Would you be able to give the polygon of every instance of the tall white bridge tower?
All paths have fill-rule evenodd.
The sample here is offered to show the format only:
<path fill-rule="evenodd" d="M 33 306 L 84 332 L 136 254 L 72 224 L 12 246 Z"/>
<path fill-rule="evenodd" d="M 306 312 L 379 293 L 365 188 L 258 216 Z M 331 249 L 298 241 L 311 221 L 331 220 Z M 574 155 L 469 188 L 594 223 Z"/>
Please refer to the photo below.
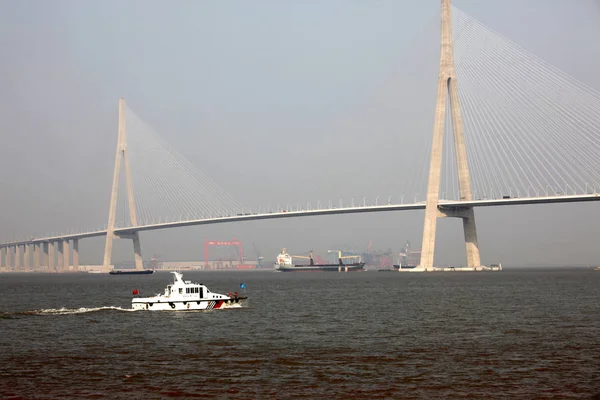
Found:
<path fill-rule="evenodd" d="M 111 264 L 112 252 L 112 246 L 114 238 L 132 239 L 133 243 L 135 258 L 135 266 L 136 270 L 143 270 L 143 265 L 139 233 L 135 231 L 125 234 L 115 234 L 115 228 L 121 165 L 124 164 L 129 216 L 132 227 L 138 226 L 135 201 L 127 145 L 127 141 L 125 111 L 125 102 L 122 97 L 119 101 L 119 111 L 118 134 L 113 180 L 109 210 L 103 266 L 105 270 L 109 268 Z"/>
<path fill-rule="evenodd" d="M 454 46 L 452 34 L 452 19 L 451 0 L 441 0 L 441 53 L 433 136 L 427 194 L 420 269 L 429 270 L 433 269 L 437 219 L 441 217 L 462 217 L 467 256 L 467 264 L 470 269 L 480 267 L 480 258 L 473 207 L 461 207 L 443 208 L 439 206 L 439 197 L 442 161 L 444 136 L 444 126 L 447 103 L 449 102 L 457 170 L 460 201 L 472 201 L 472 195 L 470 178 L 458 90 L 454 57 Z"/>

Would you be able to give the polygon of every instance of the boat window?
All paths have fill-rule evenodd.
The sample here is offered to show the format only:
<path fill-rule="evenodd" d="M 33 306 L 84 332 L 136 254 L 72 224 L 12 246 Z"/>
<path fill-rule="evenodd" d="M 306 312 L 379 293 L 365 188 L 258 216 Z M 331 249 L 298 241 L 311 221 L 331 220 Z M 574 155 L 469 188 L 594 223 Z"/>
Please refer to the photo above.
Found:
<path fill-rule="evenodd" d="M 179 288 L 179 294 L 183 294 L 183 288 Z"/>
<path fill-rule="evenodd" d="M 199 293 L 199 289 L 197 286 L 195 289 L 195 293 Z"/>
<path fill-rule="evenodd" d="M 200 288 L 200 293 L 199 291 L 200 295 L 199 297 L 202 298 L 204 297 L 203 288 Z"/>

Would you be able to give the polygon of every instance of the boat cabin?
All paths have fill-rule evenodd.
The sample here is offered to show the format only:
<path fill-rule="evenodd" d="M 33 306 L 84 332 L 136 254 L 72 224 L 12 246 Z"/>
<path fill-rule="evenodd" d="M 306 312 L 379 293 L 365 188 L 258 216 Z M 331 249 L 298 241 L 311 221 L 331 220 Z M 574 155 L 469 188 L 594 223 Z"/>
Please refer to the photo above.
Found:
<path fill-rule="evenodd" d="M 164 294 L 165 297 L 170 298 L 174 298 L 186 300 L 189 299 L 203 299 L 207 298 L 212 299 L 226 299 L 227 296 L 211 293 L 209 289 L 201 283 L 193 283 L 190 281 L 183 281 L 181 273 L 173 271 L 174 277 L 174 282 L 166 287 Z"/>
<path fill-rule="evenodd" d="M 165 291 L 165 296 L 169 297 L 173 295 L 198 295 L 189 297 L 195 297 L 204 298 L 204 292 L 205 286 L 195 286 L 177 287 L 177 285 L 168 285 Z M 186 284 L 190 281 L 186 281 Z"/>

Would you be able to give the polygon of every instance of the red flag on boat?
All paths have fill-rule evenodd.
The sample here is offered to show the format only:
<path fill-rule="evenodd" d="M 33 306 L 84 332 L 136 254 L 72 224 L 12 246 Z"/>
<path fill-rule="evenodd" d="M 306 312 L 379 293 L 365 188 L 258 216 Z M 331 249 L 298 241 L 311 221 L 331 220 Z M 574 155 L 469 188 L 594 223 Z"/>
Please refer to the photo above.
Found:
<path fill-rule="evenodd" d="M 139 293 L 137 289 L 134 289 L 133 291 L 133 295 L 138 295 Z"/>

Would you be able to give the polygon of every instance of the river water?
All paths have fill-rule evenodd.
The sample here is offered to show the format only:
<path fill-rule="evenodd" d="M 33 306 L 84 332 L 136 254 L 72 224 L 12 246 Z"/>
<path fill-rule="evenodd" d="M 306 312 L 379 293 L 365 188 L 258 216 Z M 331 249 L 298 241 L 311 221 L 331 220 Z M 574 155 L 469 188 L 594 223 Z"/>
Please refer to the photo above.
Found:
<path fill-rule="evenodd" d="M 403 274 L 391 272 L 335 273 L 275 273 L 270 271 L 184 272 L 184 279 L 205 283 L 213 292 L 240 291 L 240 282 L 246 282 L 249 308 L 198 312 L 163 312 L 129 311 L 133 288 L 145 296 L 161 291 L 173 278 L 163 271 L 150 276 L 115 276 L 92 274 L 0 274 L 0 398 L 99 398 L 122 399 L 183 398 L 253 399 L 478 398 L 589 398 L 600 391 L 600 272 L 583 269 L 514 269 L 491 273 L 449 273 Z"/>

